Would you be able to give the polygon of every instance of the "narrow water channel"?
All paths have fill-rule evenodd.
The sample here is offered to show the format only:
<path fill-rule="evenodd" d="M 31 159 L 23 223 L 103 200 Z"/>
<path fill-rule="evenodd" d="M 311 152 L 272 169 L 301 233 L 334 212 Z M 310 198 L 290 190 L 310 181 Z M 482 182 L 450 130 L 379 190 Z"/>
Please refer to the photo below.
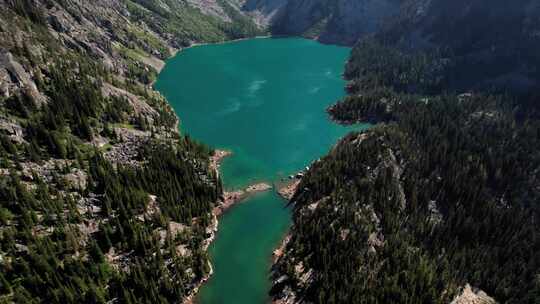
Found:
<path fill-rule="evenodd" d="M 168 61 L 155 86 L 168 99 L 181 119 L 181 129 L 193 137 L 214 147 L 233 151 L 233 155 L 225 160 L 221 168 L 225 188 L 230 190 L 244 187 L 252 183 L 262 181 L 272 183 L 302 169 L 327 152 L 337 140 L 351 129 L 333 124 L 326 115 L 325 108 L 343 95 L 345 83 L 341 76 L 350 48 L 323 45 L 314 41 L 297 38 L 247 40 L 224 44 L 200 46 L 183 51 Z M 216 240 L 209 248 L 215 275 L 203 286 L 197 301 L 204 304 L 250 304 L 267 303 L 270 285 L 269 270 L 272 252 L 286 232 L 291 222 L 290 211 L 285 208 L 285 202 L 274 191 L 259 194 L 236 206 L 220 218 L 219 230 Z"/>

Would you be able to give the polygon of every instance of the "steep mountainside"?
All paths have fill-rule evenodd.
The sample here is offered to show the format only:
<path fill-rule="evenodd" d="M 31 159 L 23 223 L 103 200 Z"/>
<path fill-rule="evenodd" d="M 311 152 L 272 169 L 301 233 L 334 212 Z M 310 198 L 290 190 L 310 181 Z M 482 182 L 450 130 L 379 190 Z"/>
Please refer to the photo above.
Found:
<path fill-rule="evenodd" d="M 510 90 L 526 92 L 538 84 L 539 75 L 536 67 L 540 62 L 540 56 L 537 51 L 540 47 L 540 6 L 537 1 L 523 0 L 510 2 L 477 0 L 473 1 L 451 1 L 437 0 L 427 1 L 409 0 L 404 3 L 398 17 L 387 24 L 370 39 L 363 39 L 353 52 L 353 59 L 347 69 L 347 78 L 363 78 L 367 69 L 378 69 L 370 77 L 376 74 L 385 80 L 396 79 L 393 85 L 410 92 L 420 91 L 433 92 L 478 89 Z M 379 73 L 402 73 L 399 78 Z M 381 62 L 381 60 L 392 60 L 392 63 Z M 410 64 L 416 64 L 415 69 L 410 68 Z M 376 67 L 385 63 L 385 68 Z M 376 62 L 366 62 L 375 58 Z M 376 58 L 375 51 L 380 53 Z"/>
<path fill-rule="evenodd" d="M 187 300 L 210 271 L 206 251 L 216 223 L 211 211 L 222 195 L 221 183 L 208 162 L 212 150 L 178 133 L 178 119 L 166 102 L 151 86 L 165 59 L 193 42 L 213 42 L 264 34 L 268 25 L 274 33 L 302 35 L 330 42 L 356 44 L 346 70 L 350 95 L 328 110 L 334 119 L 344 122 L 368 121 L 379 124 L 368 132 L 349 134 L 323 159 L 313 164 L 294 195 L 294 225 L 281 257 L 275 265 L 273 296 L 284 303 L 489 303 L 537 303 L 540 299 L 540 196 L 540 115 L 538 104 L 540 6 L 535 0 L 502 1 L 472 0 L 334 0 L 6 0 L 0 2 L 0 303 L 167 303 Z"/>
<path fill-rule="evenodd" d="M 257 22 L 257 23 L 267 27 L 274 23 L 281 15 L 285 7 L 289 0 L 237 0 L 241 6 L 240 6 L 242 10 L 254 18 Z"/>
<path fill-rule="evenodd" d="M 246 16 L 240 9 L 237 0 L 132 0 L 123 2 L 134 20 L 145 23 L 156 33 L 165 35 L 174 45 L 185 46 L 198 41 L 214 42 L 264 34 L 263 28 L 255 24 L 250 17 Z"/>
<path fill-rule="evenodd" d="M 299 35 L 318 39 L 323 42 L 353 45 L 358 39 L 374 33 L 386 36 L 385 40 L 393 43 L 398 42 L 401 47 L 414 48 L 424 48 L 430 46 L 454 46 L 458 55 L 463 48 L 473 47 L 478 51 L 477 56 L 485 55 L 494 48 L 505 47 L 507 52 L 526 49 L 526 45 L 512 46 L 505 42 L 525 34 L 533 38 L 539 34 L 538 2 L 533 0 L 521 0 L 510 2 L 501 0 L 491 1 L 481 0 L 448 2 L 443 0 L 318 0 L 237 0 L 238 6 L 248 14 L 258 16 L 262 24 L 269 24 L 274 34 Z M 529 39 L 519 37 L 522 43 Z M 515 54 L 507 53 L 508 57 Z"/>
<path fill-rule="evenodd" d="M 238 10 L 233 2 L 219 1 L 215 11 L 197 9 L 198 1 L 164 0 L 117 1 L 113 0 L 82 1 L 75 0 L 9 0 L 0 2 L 0 303 L 178 303 L 189 297 L 210 271 L 206 251 L 216 223 L 211 211 L 221 196 L 221 183 L 209 163 L 211 149 L 179 134 L 177 118 L 168 104 L 151 86 L 165 59 L 183 46 L 196 42 L 212 42 L 260 34 L 259 27 Z"/>
<path fill-rule="evenodd" d="M 539 78 L 536 69 L 540 47 L 538 4 L 533 1 L 432 1 L 404 1 L 397 18 L 357 44 L 346 69 L 346 75 L 351 81 L 347 88 L 350 95 L 328 110 L 333 119 L 347 123 L 365 121 L 378 124 L 368 131 L 348 135 L 323 159 L 313 164 L 291 200 L 294 204 L 294 224 L 283 254 L 275 265 L 273 294 L 277 303 L 492 303 L 537 303 L 540 299 L 540 204 L 540 142 L 540 121 L 537 90 Z"/>
<path fill-rule="evenodd" d="M 268 26 L 272 33 L 278 35 L 290 35 L 314 38 L 322 42 L 348 45 L 352 45 L 361 37 L 374 32 L 380 28 L 388 18 L 398 13 L 400 0 L 239 0 L 241 4 L 241 9 L 249 15 L 255 18 L 259 24 Z"/>
<path fill-rule="evenodd" d="M 290 0 L 283 8 L 280 14 L 274 20 L 272 28 L 275 33 L 280 33 L 305 36 L 311 38 L 316 38 L 322 42 L 353 45 L 360 37 L 378 30 L 387 18 L 397 13 L 399 9 L 399 0 L 313 0 L 309 1 L 297 0 Z"/>

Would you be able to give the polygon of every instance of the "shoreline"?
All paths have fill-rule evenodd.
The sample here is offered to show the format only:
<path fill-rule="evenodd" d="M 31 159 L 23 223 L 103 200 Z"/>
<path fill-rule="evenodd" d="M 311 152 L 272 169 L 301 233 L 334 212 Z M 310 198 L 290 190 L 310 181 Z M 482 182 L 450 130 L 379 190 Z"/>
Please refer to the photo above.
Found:
<path fill-rule="evenodd" d="M 226 40 L 218 42 L 211 42 L 193 43 L 189 46 L 179 49 L 179 52 L 175 53 L 175 55 L 180 52 L 184 50 L 201 46 L 212 45 L 219 45 L 233 43 L 248 40 L 257 39 L 261 39 L 278 38 L 283 36 L 267 35 L 261 35 L 263 36 L 258 36 L 242 38 L 234 39 L 230 40 Z M 175 56 L 171 56 L 170 58 L 174 57 Z"/>
<path fill-rule="evenodd" d="M 223 196 L 220 200 L 216 202 L 216 206 L 212 209 L 211 213 L 213 218 L 211 223 L 206 230 L 209 236 L 203 242 L 203 249 L 206 253 L 210 245 L 215 239 L 218 231 L 219 223 L 219 217 L 238 203 L 259 192 L 268 191 L 274 188 L 270 185 L 265 183 L 258 183 L 260 184 L 250 185 L 245 189 L 232 192 L 223 192 Z M 157 70 L 158 76 L 165 68 L 168 61 L 174 58 L 182 52 L 188 49 L 206 45 L 233 43 L 246 40 L 255 39 L 268 39 L 278 36 L 269 35 L 264 36 L 259 36 L 242 38 L 218 42 L 200 43 L 193 43 L 189 46 L 180 48 L 171 48 L 171 55 L 163 60 L 163 66 Z M 210 269 L 209 273 L 203 277 L 200 281 L 193 283 L 193 287 L 182 301 L 183 304 L 192 304 L 196 303 L 196 298 L 202 286 L 210 279 L 213 274 L 213 269 L 212 262 L 208 259 L 208 265 Z M 210 169 L 215 171 L 216 176 L 220 176 L 220 167 L 223 160 L 233 154 L 232 151 L 215 149 L 214 155 L 209 158 L 209 162 Z M 158 77 L 148 85 L 161 95 L 161 93 L 155 87 Z M 181 134 L 179 127 L 180 116 L 176 113 L 177 121 L 176 130 Z"/>
<path fill-rule="evenodd" d="M 292 237 L 290 229 L 285 235 L 280 242 L 278 247 L 272 252 L 272 264 L 275 265 L 281 257 L 285 254 L 285 251 L 287 244 L 291 241 Z"/>
<path fill-rule="evenodd" d="M 249 186 L 244 189 L 228 192 L 224 192 L 222 198 L 217 206 L 213 210 L 213 214 L 218 217 L 239 203 L 244 201 L 256 193 L 269 191 L 274 188 L 270 184 L 262 182 L 262 183 L 253 184 Z"/>
<path fill-rule="evenodd" d="M 212 223 L 205 229 L 209 237 L 203 240 L 203 249 L 206 253 L 210 245 L 215 241 L 219 228 L 219 217 L 221 216 L 233 207 L 255 194 L 272 190 L 274 187 L 267 183 L 262 182 L 258 183 L 252 184 L 243 189 L 228 192 L 224 191 L 222 195 L 216 203 L 215 207 L 211 210 L 212 218 Z M 208 260 L 208 265 L 210 269 L 209 273 L 203 277 L 200 281 L 194 284 L 193 287 L 187 296 L 182 301 L 183 304 L 196 304 L 195 300 L 202 286 L 209 281 L 213 274 L 213 266 L 211 260 Z M 215 171 L 216 176 L 220 176 L 220 171 L 219 169 L 223 160 L 233 154 L 233 152 L 229 150 L 225 150 L 215 149 L 214 154 L 209 159 L 210 161 L 209 165 L 210 169 Z"/>
<path fill-rule="evenodd" d="M 286 200 L 290 203 L 290 201 L 293 197 L 302 180 L 301 178 L 296 178 L 296 177 L 282 184 L 279 184 L 279 187 L 277 188 L 277 192 L 282 198 Z"/>
<path fill-rule="evenodd" d="M 170 54 L 167 58 L 160 59 L 154 56 L 150 56 L 142 58 L 141 59 L 142 62 L 153 67 L 156 71 L 158 75 L 166 68 L 167 62 L 175 57 L 179 54 L 188 49 L 197 47 L 201 46 L 212 45 L 218 45 L 231 43 L 254 39 L 261 39 L 278 38 L 282 37 L 284 38 L 289 36 L 264 35 L 262 36 L 258 36 L 242 38 L 235 39 L 231 40 L 227 40 L 216 42 L 194 42 L 190 45 L 185 47 L 175 48 L 171 47 L 169 50 Z M 159 68 L 150 64 L 148 64 L 148 60 L 152 61 L 157 59 L 162 62 L 162 66 Z M 158 77 L 157 77 L 148 85 L 155 90 L 154 86 L 156 82 Z"/>
<path fill-rule="evenodd" d="M 233 152 L 229 150 L 224 150 L 216 149 L 215 151 L 214 149 L 214 154 L 209 158 L 210 162 L 209 167 L 210 165 L 210 169 L 215 171 L 216 174 L 219 178 L 220 174 L 220 173 L 219 169 L 223 160 L 228 157 L 232 156 Z"/>
<path fill-rule="evenodd" d="M 279 279 L 274 277 L 277 272 L 278 262 L 284 257 L 286 253 L 287 245 L 291 242 L 292 238 L 292 232 L 290 228 L 280 242 L 279 245 L 272 253 L 271 261 L 272 265 L 270 270 L 270 274 L 272 286 L 273 284 L 274 286 Z M 270 304 L 286 304 L 288 303 L 286 299 L 273 297 L 275 296 L 271 294 L 270 299 Z"/>
<path fill-rule="evenodd" d="M 292 198 L 302 178 L 294 177 L 283 186 L 275 187 L 267 183 L 262 182 L 253 184 L 243 189 L 231 191 L 223 191 L 222 197 L 219 198 L 211 212 L 212 218 L 212 222 L 206 229 L 208 237 L 204 239 L 202 249 L 207 252 L 210 245 L 216 239 L 219 228 L 219 217 L 238 204 L 246 200 L 257 193 L 273 190 L 280 196 L 288 201 Z M 191 45 L 172 50 L 170 56 L 163 60 L 164 64 L 162 68 L 158 71 L 158 76 L 166 68 L 168 61 L 174 58 L 186 50 L 192 48 L 209 45 L 219 45 L 240 42 L 245 40 L 260 39 L 283 38 L 294 38 L 295 36 L 266 35 L 264 36 L 259 36 L 242 38 L 217 42 L 199 43 L 192 43 Z M 208 263 L 210 271 L 197 282 L 192 282 L 190 290 L 185 297 L 181 300 L 183 304 L 192 304 L 197 303 L 197 296 L 202 286 L 210 280 L 214 272 L 212 262 L 209 258 Z M 232 151 L 216 149 L 214 155 L 209 157 L 209 166 L 212 171 L 213 169 L 218 177 L 221 175 L 220 168 L 224 159 L 234 154 Z M 161 94 L 155 87 L 157 77 L 149 86 Z M 289 234 L 287 233 L 283 236 L 284 240 L 288 238 Z M 277 249 L 274 250 L 281 248 L 282 240 Z M 179 122 L 179 115 L 175 113 L 177 117 Z M 313 40 L 305 37 L 298 37 Z M 273 254 L 269 257 L 273 259 Z M 180 132 L 179 128 L 175 128 Z"/>

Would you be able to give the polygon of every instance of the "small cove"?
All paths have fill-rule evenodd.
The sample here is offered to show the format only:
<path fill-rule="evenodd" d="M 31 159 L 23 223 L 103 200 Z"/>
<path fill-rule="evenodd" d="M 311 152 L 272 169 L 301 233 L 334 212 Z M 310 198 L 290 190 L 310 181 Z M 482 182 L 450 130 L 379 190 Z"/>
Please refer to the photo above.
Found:
<path fill-rule="evenodd" d="M 180 118 L 182 132 L 216 148 L 234 151 L 233 155 L 225 159 L 221 167 L 225 190 L 239 189 L 258 181 L 275 182 L 306 167 L 313 161 L 327 153 L 337 140 L 352 129 L 357 129 L 364 126 L 345 127 L 332 123 L 325 112 L 326 107 L 344 95 L 345 82 L 341 76 L 350 48 L 320 44 L 314 41 L 298 38 L 267 38 L 246 40 L 222 44 L 198 46 L 184 50 L 168 61 L 155 86 L 169 101 Z M 201 289 L 197 301 L 203 304 L 236 303 L 264 303 L 268 301 L 270 259 L 273 249 L 277 247 L 291 223 L 290 211 L 285 206 L 285 201 L 273 192 L 258 193 L 221 216 L 217 238 L 209 248 L 215 275 Z"/>

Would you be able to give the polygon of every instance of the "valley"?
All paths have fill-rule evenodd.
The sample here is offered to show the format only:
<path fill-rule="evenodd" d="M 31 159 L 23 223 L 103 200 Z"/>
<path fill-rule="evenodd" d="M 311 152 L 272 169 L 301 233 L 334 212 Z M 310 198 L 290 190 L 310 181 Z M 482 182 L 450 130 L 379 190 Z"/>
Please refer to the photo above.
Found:
<path fill-rule="evenodd" d="M 540 5 L 535 0 L 456 0 L 30 0 L 0 0 L 0 303 L 263 303 L 270 300 L 279 304 L 310 303 L 536 303 L 540 298 L 539 232 L 540 113 L 538 100 L 540 53 Z"/>
<path fill-rule="evenodd" d="M 232 153 L 224 159 L 220 167 L 220 175 L 223 181 L 225 202 L 231 194 L 240 199 L 247 195 L 243 202 L 226 210 L 219 219 L 219 226 L 215 242 L 210 247 L 210 260 L 213 266 L 213 275 L 200 291 L 200 303 L 263 303 L 268 300 L 270 261 L 273 251 L 284 236 L 290 224 L 290 215 L 286 202 L 275 193 L 277 189 L 257 194 L 237 190 L 262 182 L 274 184 L 303 169 L 329 150 L 338 138 L 353 129 L 361 129 L 362 126 L 344 127 L 331 123 L 324 110 L 332 101 L 343 96 L 344 82 L 341 77 L 343 66 L 349 49 L 344 47 L 326 46 L 310 40 L 265 38 L 248 40 L 216 45 L 197 46 L 183 51 L 168 61 L 155 86 L 172 104 L 179 116 L 183 118 L 183 129 L 192 137 Z M 212 90 L 203 89 L 210 83 L 214 84 Z"/>

